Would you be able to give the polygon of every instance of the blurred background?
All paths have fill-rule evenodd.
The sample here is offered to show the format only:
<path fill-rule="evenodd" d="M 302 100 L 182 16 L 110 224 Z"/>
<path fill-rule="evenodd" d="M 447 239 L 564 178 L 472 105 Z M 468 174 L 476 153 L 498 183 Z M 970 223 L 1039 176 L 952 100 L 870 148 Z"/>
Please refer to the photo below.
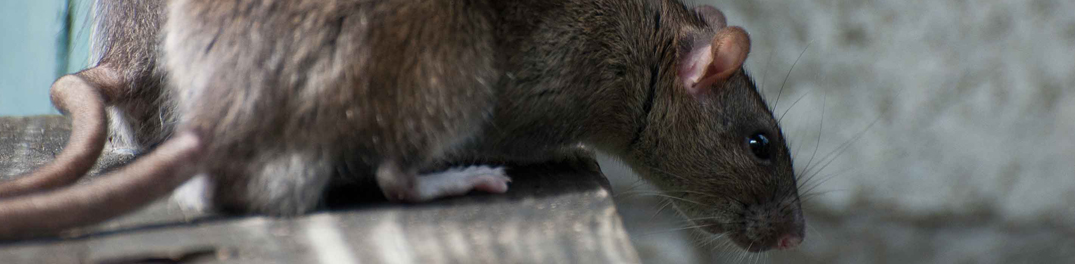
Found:
<path fill-rule="evenodd" d="M 52 82 L 60 76 L 78 71 L 88 66 L 90 49 L 89 40 L 91 32 L 88 17 L 92 1 L 83 0 L 0 0 L 0 61 L 0 115 L 21 115 L 60 114 L 49 102 L 48 90 Z"/>
<path fill-rule="evenodd" d="M 804 245 L 797 250 L 750 256 L 721 242 L 698 247 L 687 232 L 668 231 L 686 225 L 674 217 L 652 214 L 661 204 L 657 198 L 626 194 L 625 189 L 646 188 L 628 173 L 605 162 L 604 167 L 621 195 L 616 201 L 640 253 L 652 263 L 692 263 L 713 260 L 734 263 L 1075 263 L 1075 12 L 1075 0 L 896 1 L 820 0 L 785 1 L 701 0 L 696 4 L 711 4 L 724 11 L 730 24 L 743 26 L 752 36 L 752 49 L 746 65 L 777 115 L 791 144 L 801 182 L 805 181 L 807 231 Z"/>
<path fill-rule="evenodd" d="M 808 228 L 806 241 L 798 250 L 748 255 L 726 242 L 698 245 L 679 219 L 667 213 L 655 213 L 663 201 L 643 194 L 649 187 L 615 161 L 602 156 L 602 164 L 614 186 L 617 202 L 636 247 L 647 263 L 694 263 L 714 261 L 731 263 L 1075 263 L 1075 14 L 1075 0 L 902 1 L 814 0 L 792 1 L 700 0 L 690 4 L 711 4 L 724 11 L 730 24 L 744 27 L 751 34 L 753 46 L 746 65 L 782 123 L 800 173 Z M 0 0 L 0 115 L 56 114 L 48 100 L 48 87 L 58 76 L 84 68 L 89 58 L 88 1 Z"/>

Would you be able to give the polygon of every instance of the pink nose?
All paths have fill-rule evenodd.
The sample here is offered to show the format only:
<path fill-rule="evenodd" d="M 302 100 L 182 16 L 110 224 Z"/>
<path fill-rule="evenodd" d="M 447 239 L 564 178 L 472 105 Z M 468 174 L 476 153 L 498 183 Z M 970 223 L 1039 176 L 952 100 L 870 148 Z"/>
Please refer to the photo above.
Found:
<path fill-rule="evenodd" d="M 802 243 L 802 237 L 791 235 L 784 235 L 778 242 L 777 249 L 784 250 L 790 249 L 795 247 Z"/>

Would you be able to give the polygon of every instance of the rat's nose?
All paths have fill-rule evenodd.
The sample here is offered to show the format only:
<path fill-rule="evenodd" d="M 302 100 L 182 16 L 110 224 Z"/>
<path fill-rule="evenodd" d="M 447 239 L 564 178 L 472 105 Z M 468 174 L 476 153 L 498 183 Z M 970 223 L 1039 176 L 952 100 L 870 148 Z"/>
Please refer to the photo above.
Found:
<path fill-rule="evenodd" d="M 785 250 L 793 248 L 799 245 L 803 241 L 802 237 L 797 236 L 788 234 L 782 237 L 778 240 L 777 249 L 781 250 Z"/>

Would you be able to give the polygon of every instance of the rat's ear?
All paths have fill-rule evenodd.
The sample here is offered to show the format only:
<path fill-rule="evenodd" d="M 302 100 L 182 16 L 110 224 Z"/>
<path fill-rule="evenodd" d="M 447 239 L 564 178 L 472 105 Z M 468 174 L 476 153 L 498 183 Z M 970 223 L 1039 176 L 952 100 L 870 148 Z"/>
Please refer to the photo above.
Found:
<path fill-rule="evenodd" d="M 748 34 L 740 27 L 727 27 L 719 30 L 708 43 L 701 43 L 690 49 L 685 56 L 681 57 L 678 74 L 679 79 L 688 92 L 694 95 L 698 95 L 708 91 L 713 84 L 726 81 L 731 75 L 740 70 L 750 50 L 750 42 Z"/>
<path fill-rule="evenodd" d="M 703 5 L 694 8 L 695 13 L 706 21 L 709 26 L 714 29 L 721 29 L 726 27 L 726 19 L 723 13 L 718 9 L 714 7 L 707 5 Z"/>

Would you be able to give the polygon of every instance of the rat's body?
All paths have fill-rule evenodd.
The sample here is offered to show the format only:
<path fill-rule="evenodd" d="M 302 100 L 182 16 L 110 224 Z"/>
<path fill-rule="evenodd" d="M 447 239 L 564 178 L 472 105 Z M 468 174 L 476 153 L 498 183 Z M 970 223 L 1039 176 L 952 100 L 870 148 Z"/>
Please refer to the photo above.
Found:
<path fill-rule="evenodd" d="M 100 66 L 79 74 L 82 80 L 119 75 L 119 88 L 97 87 L 110 104 L 125 93 L 132 103 L 115 104 L 135 128 L 160 116 L 163 125 L 120 136 L 147 147 L 176 132 L 176 136 L 143 159 L 158 162 L 195 162 L 193 172 L 174 173 L 178 183 L 196 172 L 206 174 L 212 207 L 231 211 L 293 216 L 314 209 L 327 182 L 334 177 L 374 177 L 390 200 L 421 201 L 476 189 L 494 192 L 506 191 L 502 170 L 477 169 L 418 177 L 418 171 L 439 163 L 480 160 L 535 162 L 559 158 L 569 149 L 581 143 L 618 156 L 672 197 L 676 208 L 707 232 L 729 232 L 733 241 L 750 250 L 791 247 L 801 241 L 803 224 L 790 159 L 775 121 L 741 67 L 749 48 L 749 39 L 740 28 L 725 28 L 723 14 L 711 8 L 688 9 L 675 0 L 604 0 L 500 1 L 484 0 L 390 1 L 293 1 L 181 0 L 144 4 L 108 0 L 98 4 L 114 11 L 159 8 L 165 15 L 151 17 L 165 26 L 123 24 L 102 19 L 105 32 L 127 29 L 131 34 L 163 35 L 162 43 L 126 42 L 112 47 L 133 47 L 135 52 L 105 53 Z M 431 185 L 429 179 L 448 175 L 460 179 L 450 186 Z M 165 87 L 159 95 L 138 97 L 140 86 Z M 152 81 L 132 84 L 147 77 L 167 75 L 166 87 Z M 337 175 L 338 167 L 360 168 L 357 175 Z M 126 63 L 106 63 L 126 58 Z M 192 144 L 172 143 L 184 139 Z"/>

